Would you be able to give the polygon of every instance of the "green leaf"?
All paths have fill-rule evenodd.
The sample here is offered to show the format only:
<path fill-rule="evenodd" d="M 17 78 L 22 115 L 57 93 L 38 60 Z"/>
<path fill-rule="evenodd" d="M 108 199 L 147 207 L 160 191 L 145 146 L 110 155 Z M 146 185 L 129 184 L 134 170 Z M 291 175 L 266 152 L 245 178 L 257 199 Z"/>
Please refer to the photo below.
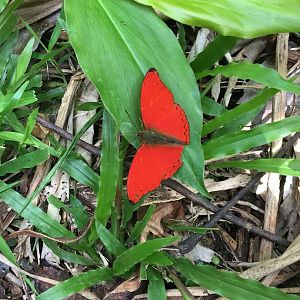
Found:
<path fill-rule="evenodd" d="M 58 49 L 54 50 L 45 54 L 41 60 L 32 66 L 30 68 L 28 72 L 15 81 L 13 85 L 9 87 L 8 93 L 12 93 L 13 92 L 21 85 L 27 80 L 29 79 L 29 80 L 33 77 L 39 72 L 41 68 L 47 61 L 51 61 L 55 56 L 59 54 L 63 51 L 68 47 L 68 44 L 65 44 Z"/>
<path fill-rule="evenodd" d="M 41 149 L 43 150 L 37 150 L 20 156 L 14 159 L 10 160 L 6 162 L 0 166 L 0 176 L 7 174 L 13 173 L 17 173 L 24 169 L 28 168 L 32 168 L 43 163 L 44 162 L 48 159 L 50 155 L 46 149 Z"/>
<path fill-rule="evenodd" d="M 9 59 L 13 52 L 13 48 L 17 40 L 18 36 L 18 34 L 17 33 L 14 33 L 10 34 L 9 38 L 0 48 L 0 58 L 1 56 L 0 65 L 1 74 L 0 76 L 1 80 L 0 83 L 0 87 L 1 89 L 2 85 L 4 82 L 5 75 L 6 75 L 4 71 L 7 65 Z"/>
<path fill-rule="evenodd" d="M 97 263 L 95 261 L 84 256 L 79 255 L 65 250 L 59 247 L 58 246 L 57 244 L 52 241 L 45 239 L 43 241 L 46 245 L 47 247 L 51 249 L 51 251 L 61 259 L 70 263 L 85 265 L 90 266 L 95 266 Z"/>
<path fill-rule="evenodd" d="M 300 4 L 298 0 L 283 1 L 281 0 L 270 0 L 266 2 L 258 2 L 254 0 L 224 0 L 220 1 L 200 0 L 134 0 L 140 3 L 152 6 L 159 10 L 164 14 L 169 17 L 184 24 L 201 27 L 210 28 L 219 33 L 225 36 L 236 36 L 246 38 L 251 38 L 268 35 L 274 33 L 300 31 L 300 21 L 298 17 L 300 13 Z"/>
<path fill-rule="evenodd" d="M 283 300 L 292 299 L 296 300 L 296 297 L 285 294 L 278 289 L 265 286 L 259 282 L 251 280 L 248 280 L 241 278 L 234 273 L 224 271 L 220 271 L 210 266 L 204 265 L 200 266 L 196 266 L 186 259 L 179 258 L 181 259 L 176 259 L 173 266 L 179 273 L 187 278 L 208 289 L 215 292 L 223 297 L 233 300 L 238 300 L 242 299 L 249 300 L 265 300 L 269 299 L 272 300 L 276 299 Z"/>
<path fill-rule="evenodd" d="M 21 146 L 29 136 L 31 136 L 32 131 L 35 125 L 38 112 L 38 108 L 34 110 L 29 114 L 25 130 L 24 135 L 23 142 L 19 145 Z"/>
<path fill-rule="evenodd" d="M 22 96 L 23 95 L 26 88 L 28 84 L 28 81 L 25 82 L 25 83 L 21 85 L 21 86 L 14 94 L 10 100 L 6 105 L 0 115 L 0 119 L 1 121 L 0 123 L 2 123 L 3 117 L 4 116 L 10 113 L 16 106 Z"/>
<path fill-rule="evenodd" d="M 211 67 L 222 58 L 224 57 L 224 55 L 232 49 L 239 39 L 236 37 L 227 36 L 223 36 L 219 35 L 213 41 L 209 43 L 205 49 L 199 54 L 197 56 L 193 62 L 192 60 L 191 66 L 196 74 L 210 68 Z"/>
<path fill-rule="evenodd" d="M 300 176 L 300 160 L 296 159 L 272 158 L 274 159 L 260 159 L 249 161 L 242 161 L 244 160 L 236 161 L 218 162 L 209 164 L 209 167 L 216 168 L 221 168 L 232 167 L 251 170 L 256 170 L 262 172 L 278 173 L 282 175 Z"/>
<path fill-rule="evenodd" d="M 126 249 L 117 238 L 106 229 L 100 222 L 96 221 L 95 222 L 97 233 L 100 239 L 104 245 L 107 250 L 114 255 L 117 256 L 126 251 Z"/>
<path fill-rule="evenodd" d="M 16 0 L 14 1 L 9 3 L 0 14 L 0 39 L 1 43 L 4 43 L 10 36 L 15 30 L 15 26 L 17 22 L 17 20 L 13 13 L 22 3 L 25 0 Z"/>
<path fill-rule="evenodd" d="M 34 42 L 34 37 L 32 37 L 29 41 L 20 55 L 18 59 L 18 61 L 16 69 L 13 78 L 13 80 L 12 84 L 14 84 L 18 79 L 24 75 L 26 71 L 30 61 L 32 55 Z"/>
<path fill-rule="evenodd" d="M 107 281 L 112 279 L 113 274 L 111 269 L 105 268 L 100 269 L 92 270 L 80 274 L 64 281 L 49 289 L 36 297 L 37 300 L 51 300 L 53 299 L 58 300 L 65 299 L 69 296 L 75 293 L 79 292 L 92 286 L 92 285 Z"/>
<path fill-rule="evenodd" d="M 89 220 L 88 214 L 85 211 L 83 206 L 77 207 L 70 207 L 64 203 L 59 199 L 56 197 L 52 195 L 50 195 L 47 200 L 50 203 L 58 209 L 63 209 L 70 213 L 74 219 L 76 224 L 80 230 L 83 230 L 86 225 L 88 224 Z M 70 195 L 70 201 L 78 201 L 74 196 Z"/>
<path fill-rule="evenodd" d="M 137 245 L 127 250 L 119 255 L 116 259 L 113 264 L 113 269 L 115 274 L 118 275 L 124 274 L 126 272 L 131 268 L 142 261 L 144 259 L 162 248 L 170 245 L 175 242 L 180 238 L 176 237 L 169 237 L 167 238 L 160 238 L 151 240 Z"/>
<path fill-rule="evenodd" d="M 300 131 L 300 116 L 293 116 L 280 121 L 269 124 L 258 126 L 253 129 L 249 131 L 242 131 L 235 133 L 222 136 L 209 141 L 203 145 L 204 152 L 206 160 L 216 158 L 227 156 L 233 154 L 240 153 L 254 147 L 263 145 L 269 143 L 278 139 L 286 136 L 294 132 Z"/>
<path fill-rule="evenodd" d="M 36 96 L 34 91 L 25 91 L 20 97 L 14 104 L 14 108 L 22 107 L 36 102 L 37 100 Z M 14 96 L 13 94 L 6 94 L 8 95 L 4 95 L 0 102 L 0 113 L 4 111 L 4 110 L 11 102 Z"/>
<path fill-rule="evenodd" d="M 1 235 L 0 237 L 0 250 L 3 255 L 10 261 L 14 264 L 17 265 L 18 265 L 18 264 L 14 255 L 10 248 L 5 241 Z"/>
<path fill-rule="evenodd" d="M 207 70 L 197 74 L 197 79 L 210 75 L 215 76 L 219 74 L 229 77 L 234 76 L 244 80 L 250 79 L 266 86 L 271 87 L 276 89 L 293 93 L 300 94 L 300 86 L 290 81 L 283 78 L 279 73 L 272 69 L 259 64 L 254 64 L 247 61 L 237 63 L 233 62 L 225 66 L 219 66 L 212 70 Z"/>
<path fill-rule="evenodd" d="M 58 156 L 58 153 L 51 147 L 46 144 L 45 144 L 36 138 L 32 136 L 29 137 L 29 138 L 25 140 L 25 144 L 31 145 L 39 149 L 47 149 L 47 150 L 51 155 Z M 23 141 L 24 134 L 15 132 L 4 131 L 0 131 L 0 139 L 10 141 L 12 141 L 20 143 Z"/>
<path fill-rule="evenodd" d="M 141 234 L 152 216 L 156 208 L 156 206 L 154 205 L 150 205 L 146 213 L 141 221 L 137 221 L 135 224 L 133 229 L 128 240 L 127 239 L 126 244 L 128 244 L 138 239 Z"/>
<path fill-rule="evenodd" d="M 147 276 L 149 281 L 147 295 L 147 299 L 150 300 L 158 300 L 156 299 L 162 300 L 166 300 L 167 296 L 163 277 L 161 273 L 152 268 L 148 268 L 147 271 Z"/>
<path fill-rule="evenodd" d="M 118 157 L 119 153 L 118 144 L 118 129 L 114 121 L 107 110 L 104 110 L 103 116 L 102 129 L 102 140 L 101 157 L 100 166 L 99 187 L 97 195 L 97 206 L 95 210 L 95 216 L 97 220 L 105 226 L 106 226 L 107 221 L 111 214 L 111 210 L 114 205 L 117 187 L 119 170 L 119 162 Z"/>
<path fill-rule="evenodd" d="M 274 96 L 279 90 L 273 89 L 266 89 L 257 95 L 251 100 L 245 103 L 239 105 L 233 109 L 225 112 L 221 114 L 217 117 L 211 120 L 204 124 L 202 134 L 203 136 L 229 123 L 229 126 L 233 126 L 233 125 L 237 119 L 244 118 L 244 115 L 252 111 L 256 111 L 264 106 L 270 98 Z"/>
<path fill-rule="evenodd" d="M 130 0 L 89 0 L 82 2 L 74 0 L 66 0 L 65 5 L 65 10 L 67 21 L 69 38 L 78 58 L 80 64 L 85 73 L 101 93 L 103 104 L 113 117 L 117 125 L 128 140 L 132 140 L 140 123 L 140 90 L 143 78 L 146 72 L 152 67 L 157 69 L 163 81 L 174 95 L 175 100 L 185 110 L 190 126 L 190 144 L 185 147 L 182 157 L 183 165 L 176 174 L 176 177 L 194 187 L 204 194 L 206 193 L 203 181 L 203 159 L 200 138 L 202 119 L 198 88 L 192 71 L 174 35 L 165 24 L 152 10 L 137 4 Z"/>
<path fill-rule="evenodd" d="M 164 251 L 157 251 L 152 254 L 144 259 L 143 262 L 145 264 L 160 266 L 169 266 L 173 264 L 173 261 L 168 254 Z"/>
<path fill-rule="evenodd" d="M 67 230 L 64 226 L 60 224 L 49 216 L 36 206 L 30 203 L 27 208 L 22 211 L 21 216 L 27 220 L 41 231 L 49 236 L 54 237 L 74 238 L 74 234 Z M 9 186 L 2 181 L 0 181 L 0 190 L 1 190 L 6 190 L 0 193 L 2 200 L 16 212 L 20 213 L 24 205 L 28 200 L 15 191 L 11 189 L 5 189 Z"/>
<path fill-rule="evenodd" d="M 96 172 L 95 172 L 84 162 L 80 159 L 79 158 L 69 157 L 63 164 L 61 168 L 73 178 L 77 181 L 88 186 L 92 188 L 94 192 L 98 192 L 98 187 L 99 177 Z M 0 137 L 1 139 L 1 134 Z"/>
<path fill-rule="evenodd" d="M 7 4 L 8 4 L 8 0 L 0 0 L 0 11 L 1 13 Z"/>
<path fill-rule="evenodd" d="M 227 110 L 223 105 L 222 105 L 210 98 L 206 96 L 202 96 L 201 98 L 201 102 L 203 113 L 212 116 L 218 116 L 228 111 Z M 203 128 L 204 130 L 204 127 L 208 122 L 204 124 Z"/>
<path fill-rule="evenodd" d="M 86 102 L 84 103 L 83 103 L 77 106 L 76 109 L 78 111 L 88 111 L 100 108 L 104 107 L 102 106 L 104 105 L 100 102 Z"/>

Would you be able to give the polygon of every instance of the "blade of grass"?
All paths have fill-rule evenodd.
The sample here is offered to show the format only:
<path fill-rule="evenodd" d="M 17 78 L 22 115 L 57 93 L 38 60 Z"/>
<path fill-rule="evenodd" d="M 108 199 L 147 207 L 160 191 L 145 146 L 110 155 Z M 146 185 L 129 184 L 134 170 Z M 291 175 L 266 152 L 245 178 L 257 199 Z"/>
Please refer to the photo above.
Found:
<path fill-rule="evenodd" d="M 300 176 L 300 160 L 296 159 L 272 158 L 274 159 L 258 159 L 250 161 L 236 161 L 218 162 L 209 164 L 209 167 L 216 168 L 224 168 L 231 167 L 244 169 L 251 170 L 256 170 L 261 172 L 278 173 L 282 175 L 291 176 Z"/>
<path fill-rule="evenodd" d="M 64 281 L 49 289 L 36 297 L 36 300 L 51 300 L 55 299 L 56 300 L 65 299 L 69 296 L 73 294 L 88 288 L 95 284 L 102 282 L 108 281 L 108 280 L 112 279 L 113 275 L 112 270 L 107 268 L 92 270 L 80 274 Z"/>
<path fill-rule="evenodd" d="M 95 216 L 97 220 L 105 226 L 111 213 L 112 205 L 113 207 L 116 195 L 118 179 L 119 169 L 119 162 L 118 158 L 119 154 L 118 141 L 119 132 L 118 128 L 113 119 L 107 110 L 105 109 L 103 114 L 102 131 L 102 142 L 101 157 L 100 166 L 99 187 L 97 195 L 97 206 L 95 210 Z"/>
<path fill-rule="evenodd" d="M 269 124 L 263 125 L 258 126 L 253 129 L 249 131 L 243 131 L 235 133 L 222 136 L 206 142 L 203 146 L 204 153 L 207 160 L 209 159 L 221 157 L 242 152 L 250 149 L 251 148 L 269 143 L 282 137 L 284 137 L 294 132 L 300 131 L 300 116 L 293 116 L 280 121 Z"/>

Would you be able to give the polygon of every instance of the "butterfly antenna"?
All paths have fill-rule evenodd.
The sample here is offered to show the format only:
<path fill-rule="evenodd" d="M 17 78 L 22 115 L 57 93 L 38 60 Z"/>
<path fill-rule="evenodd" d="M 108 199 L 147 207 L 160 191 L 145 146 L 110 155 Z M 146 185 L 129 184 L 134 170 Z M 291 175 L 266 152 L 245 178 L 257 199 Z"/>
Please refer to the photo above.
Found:
<path fill-rule="evenodd" d="M 139 132 L 139 130 L 137 126 L 131 117 L 126 109 L 125 110 L 125 111 L 132 124 L 133 124 L 137 132 Z"/>

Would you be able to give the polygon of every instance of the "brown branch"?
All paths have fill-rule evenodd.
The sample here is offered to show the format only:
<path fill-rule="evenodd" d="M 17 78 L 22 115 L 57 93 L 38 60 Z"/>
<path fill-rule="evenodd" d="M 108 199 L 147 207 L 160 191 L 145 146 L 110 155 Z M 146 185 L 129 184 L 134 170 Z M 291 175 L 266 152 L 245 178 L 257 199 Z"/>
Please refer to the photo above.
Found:
<path fill-rule="evenodd" d="M 75 136 L 69 133 L 65 130 L 58 126 L 54 124 L 39 116 L 38 116 L 36 121 L 43 126 L 48 129 L 57 133 L 61 136 L 69 140 L 73 140 Z M 96 147 L 80 139 L 79 139 L 77 143 L 77 145 L 86 150 L 92 154 L 98 156 L 100 156 L 100 152 L 99 148 Z"/>
<path fill-rule="evenodd" d="M 62 238 L 58 237 L 54 238 L 41 233 L 36 232 L 32 230 L 27 229 L 14 232 L 5 237 L 5 240 L 10 240 L 22 235 L 26 235 L 32 237 L 38 238 L 51 240 L 56 242 L 61 243 L 67 244 L 76 242 L 83 238 L 89 230 L 90 229 L 93 222 L 93 218 L 91 218 L 88 223 L 85 227 L 79 234 L 79 235 L 73 238 Z"/>
<path fill-rule="evenodd" d="M 263 176 L 265 172 L 258 172 L 247 184 L 244 188 L 237 193 L 223 208 L 216 210 L 214 215 L 207 223 L 202 226 L 208 228 L 214 227 L 220 219 L 224 217 L 234 205 L 248 193 Z M 187 253 L 193 249 L 201 239 L 202 235 L 193 233 L 183 241 L 179 245 L 180 251 L 183 253 Z M 284 156 L 285 153 L 291 149 L 293 145 L 300 136 L 300 133 L 296 133 L 280 150 L 275 156 L 276 158 Z M 275 241 L 267 237 L 266 237 L 266 239 Z M 190 199 L 193 201 L 195 200 Z"/>

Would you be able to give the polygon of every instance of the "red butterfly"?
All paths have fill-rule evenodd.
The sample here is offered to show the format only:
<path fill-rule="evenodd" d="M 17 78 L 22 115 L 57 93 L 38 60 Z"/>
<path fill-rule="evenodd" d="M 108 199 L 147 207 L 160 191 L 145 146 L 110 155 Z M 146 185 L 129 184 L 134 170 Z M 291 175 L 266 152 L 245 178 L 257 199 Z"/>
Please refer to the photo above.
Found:
<path fill-rule="evenodd" d="M 178 104 L 174 103 L 173 95 L 160 79 L 158 72 L 154 69 L 150 69 L 145 76 L 142 84 L 140 104 L 141 108 L 141 115 L 145 130 L 137 134 L 142 143 L 133 160 L 129 171 L 127 184 L 128 198 L 134 203 L 138 202 L 142 196 L 159 186 L 162 180 L 169 178 L 181 167 L 182 163 L 180 159 L 182 153 L 185 145 L 189 143 L 190 137 L 189 124 L 184 111 Z"/>

